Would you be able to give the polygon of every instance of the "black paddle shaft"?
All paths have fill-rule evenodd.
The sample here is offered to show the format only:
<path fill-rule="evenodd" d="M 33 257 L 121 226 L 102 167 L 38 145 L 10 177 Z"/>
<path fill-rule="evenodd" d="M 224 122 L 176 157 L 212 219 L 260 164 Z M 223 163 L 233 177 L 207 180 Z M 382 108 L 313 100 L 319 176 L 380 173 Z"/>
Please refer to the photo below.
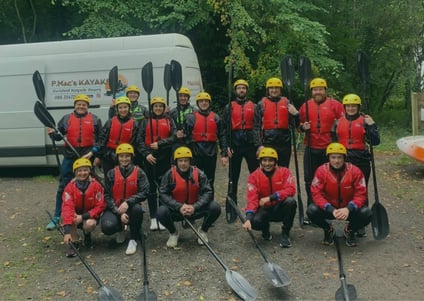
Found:
<path fill-rule="evenodd" d="M 118 78 L 118 68 L 119 67 L 115 66 L 110 70 L 108 79 L 109 81 L 109 85 L 113 98 L 114 99 L 115 99 L 117 90 L 118 90 L 119 79 Z"/>
<path fill-rule="evenodd" d="M 169 106 L 169 93 L 172 86 L 171 71 L 171 65 L 169 64 L 165 64 L 164 69 L 164 85 L 166 92 L 166 98 L 167 106 Z"/>
<path fill-rule="evenodd" d="M 177 61 L 175 60 L 171 60 L 170 66 L 171 72 L 171 84 L 176 93 L 177 109 L 177 130 L 181 130 L 183 126 L 183 121 L 181 117 L 180 106 L 178 101 L 178 97 L 179 91 L 182 85 L 182 68 L 181 64 Z"/>

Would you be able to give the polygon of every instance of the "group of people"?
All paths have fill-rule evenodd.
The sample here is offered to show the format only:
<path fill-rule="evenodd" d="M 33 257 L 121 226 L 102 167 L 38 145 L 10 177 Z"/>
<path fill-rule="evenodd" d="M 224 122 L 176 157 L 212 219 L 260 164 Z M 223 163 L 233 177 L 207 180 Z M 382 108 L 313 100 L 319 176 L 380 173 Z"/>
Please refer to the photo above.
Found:
<path fill-rule="evenodd" d="M 371 220 L 371 212 L 367 205 L 367 185 L 370 173 L 370 155 L 366 143 L 379 144 L 379 137 L 377 127 L 371 117 L 360 113 L 361 99 L 355 94 L 347 94 L 341 103 L 327 96 L 327 84 L 324 79 L 314 78 L 310 84 L 312 98 L 304 103 L 299 110 L 282 94 L 283 82 L 275 76 L 266 81 L 266 95 L 257 104 L 248 98 L 249 83 L 241 78 L 234 82 L 235 99 L 225 106 L 221 116 L 211 110 L 211 95 L 203 91 L 196 95 L 196 108 L 190 104 L 191 91 L 184 86 L 179 90 L 177 107 L 170 110 L 164 98 L 156 96 L 151 99 L 148 110 L 138 102 L 141 91 L 137 86 L 128 86 L 125 96 L 112 100 L 108 119 L 103 126 L 99 118 L 88 111 L 90 98 L 82 93 L 74 97 L 74 112 L 64 116 L 58 123 L 60 134 L 48 128 L 49 136 L 55 140 L 66 138 L 56 199 L 55 214 L 46 229 L 51 230 L 58 226 L 62 217 L 65 243 L 78 244 L 77 228 L 83 229 L 85 246 L 91 246 L 91 233 L 99 223 L 104 235 L 116 234 L 116 243 L 122 243 L 126 240 L 125 233 L 130 232 L 126 255 L 134 254 L 141 236 L 144 209 L 142 203 L 147 199 L 150 217 L 150 230 L 169 230 L 168 247 L 177 247 L 179 235 L 175 222 L 182 222 L 183 228 L 198 219 L 204 218 L 198 230 L 198 243 L 208 242 L 207 232 L 221 214 L 221 207 L 214 199 L 215 170 L 219 151 L 222 165 L 229 165 L 228 196 L 234 202 L 225 206 L 227 223 L 233 223 L 237 218 L 237 191 L 242 161 L 246 160 L 249 172 L 247 185 L 244 230 L 261 230 L 263 239 L 272 240 L 269 222 L 281 222 L 281 247 L 291 247 L 290 232 L 297 209 L 295 180 L 289 169 L 293 131 L 305 132 L 304 172 L 305 187 L 308 195 L 307 221 L 324 229 L 324 244 L 332 244 L 334 231 L 328 219 L 346 220 L 345 236 L 347 246 L 356 246 L 355 235 L 365 235 L 364 228 Z M 92 166 L 102 166 L 104 174 L 104 187 L 92 172 Z M 76 255 L 73 247 L 69 246 L 67 256 L 72 257 Z"/>

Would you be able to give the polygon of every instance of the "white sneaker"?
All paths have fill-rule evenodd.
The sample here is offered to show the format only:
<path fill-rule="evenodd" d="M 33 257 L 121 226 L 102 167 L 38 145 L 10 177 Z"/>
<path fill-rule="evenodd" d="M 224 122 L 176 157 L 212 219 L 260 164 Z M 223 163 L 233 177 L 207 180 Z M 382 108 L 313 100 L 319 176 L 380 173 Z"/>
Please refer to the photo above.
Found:
<path fill-rule="evenodd" d="M 166 229 L 156 218 L 152 218 L 151 220 L 150 229 L 151 230 L 153 231 L 158 230 L 162 231 Z"/>
<path fill-rule="evenodd" d="M 128 246 L 125 253 L 127 255 L 132 255 L 136 253 L 137 243 L 135 240 L 131 239 L 129 242 Z"/>
<path fill-rule="evenodd" d="M 119 231 L 121 232 L 117 232 L 115 240 L 116 240 L 116 243 L 121 244 L 125 242 L 125 232 L 123 231 Z"/>
<path fill-rule="evenodd" d="M 172 234 L 171 233 L 168 240 L 166 244 L 168 246 L 166 247 L 170 247 L 175 248 L 176 247 L 178 243 L 179 234 L 180 233 L 176 232 Z"/>
<path fill-rule="evenodd" d="M 200 235 L 207 244 L 208 242 L 208 238 L 206 232 L 204 232 L 201 228 L 200 226 L 198 229 L 198 231 Z M 202 241 L 199 237 L 197 241 L 199 245 L 204 245 L 203 241 Z"/>

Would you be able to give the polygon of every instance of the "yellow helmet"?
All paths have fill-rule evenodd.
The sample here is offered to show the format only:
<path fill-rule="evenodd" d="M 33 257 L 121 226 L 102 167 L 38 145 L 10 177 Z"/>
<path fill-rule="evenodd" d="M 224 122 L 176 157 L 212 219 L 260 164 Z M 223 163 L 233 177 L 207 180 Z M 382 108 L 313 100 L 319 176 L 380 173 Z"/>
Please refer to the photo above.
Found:
<path fill-rule="evenodd" d="M 91 161 L 89 159 L 85 158 L 80 158 L 76 160 L 75 160 L 73 164 L 73 170 L 74 174 L 76 170 L 77 169 L 81 167 L 92 167 Z"/>
<path fill-rule="evenodd" d="M 326 154 L 327 156 L 330 154 L 340 154 L 347 155 L 347 151 L 344 145 L 339 143 L 332 143 L 328 145 L 326 149 Z"/>
<path fill-rule="evenodd" d="M 123 154 L 129 154 L 134 155 L 134 149 L 132 145 L 127 143 L 123 143 L 119 145 L 118 146 L 116 149 L 116 155 Z"/>
<path fill-rule="evenodd" d="M 186 87 L 183 86 L 179 89 L 178 94 L 185 94 L 189 96 L 191 96 L 191 93 L 190 89 L 189 89 Z"/>
<path fill-rule="evenodd" d="M 201 93 L 197 94 L 196 99 L 196 101 L 203 100 L 208 100 L 209 102 L 211 101 L 211 97 L 209 93 L 205 92 L 199 92 Z"/>
<path fill-rule="evenodd" d="M 156 96 L 152 98 L 150 104 L 153 105 L 156 103 L 160 103 L 166 106 L 166 100 L 162 97 Z"/>
<path fill-rule="evenodd" d="M 74 99 L 74 103 L 78 101 L 84 101 L 88 103 L 88 104 L 90 103 L 90 99 L 88 95 L 84 94 L 79 94 L 75 96 Z"/>
<path fill-rule="evenodd" d="M 243 79 L 239 79 L 235 81 L 233 86 L 234 86 L 235 89 L 238 85 L 242 85 L 246 86 L 247 90 L 249 87 L 249 85 L 247 81 Z"/>
<path fill-rule="evenodd" d="M 177 148 L 174 153 L 174 160 L 181 158 L 192 158 L 192 153 L 190 149 L 188 147 L 182 146 Z"/>
<path fill-rule="evenodd" d="M 131 85 L 127 87 L 126 91 L 127 95 L 129 92 L 137 92 L 140 96 L 141 91 L 139 87 L 135 85 Z"/>
<path fill-rule="evenodd" d="M 126 96 L 122 96 L 118 98 L 117 98 L 115 102 L 115 106 L 118 106 L 120 104 L 128 104 L 128 106 L 131 106 L 131 102 L 129 98 Z"/>
<path fill-rule="evenodd" d="M 327 84 L 326 80 L 325 80 L 321 78 L 315 78 L 311 80 L 310 85 L 310 89 L 317 87 L 322 87 L 327 88 Z"/>
<path fill-rule="evenodd" d="M 358 95 L 354 94 L 346 94 L 348 95 L 344 96 L 343 101 L 342 100 L 343 105 L 353 104 L 354 105 L 361 105 L 361 99 Z"/>
<path fill-rule="evenodd" d="M 279 78 L 273 77 L 274 78 L 269 78 L 266 83 L 266 88 L 273 87 L 278 87 L 282 88 L 283 87 L 283 83 L 282 82 Z"/>
<path fill-rule="evenodd" d="M 266 158 L 273 158 L 277 160 L 278 160 L 278 155 L 275 149 L 270 147 L 263 147 L 259 154 L 259 159 Z"/>

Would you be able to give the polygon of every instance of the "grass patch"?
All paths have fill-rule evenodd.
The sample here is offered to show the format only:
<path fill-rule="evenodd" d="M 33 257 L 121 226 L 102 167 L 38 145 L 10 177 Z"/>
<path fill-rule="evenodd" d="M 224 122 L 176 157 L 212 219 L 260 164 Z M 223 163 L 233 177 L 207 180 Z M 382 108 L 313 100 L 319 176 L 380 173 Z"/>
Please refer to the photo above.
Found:
<path fill-rule="evenodd" d="M 33 179 L 38 181 L 45 182 L 53 182 L 57 181 L 55 176 L 51 175 L 41 175 L 33 177 Z"/>

